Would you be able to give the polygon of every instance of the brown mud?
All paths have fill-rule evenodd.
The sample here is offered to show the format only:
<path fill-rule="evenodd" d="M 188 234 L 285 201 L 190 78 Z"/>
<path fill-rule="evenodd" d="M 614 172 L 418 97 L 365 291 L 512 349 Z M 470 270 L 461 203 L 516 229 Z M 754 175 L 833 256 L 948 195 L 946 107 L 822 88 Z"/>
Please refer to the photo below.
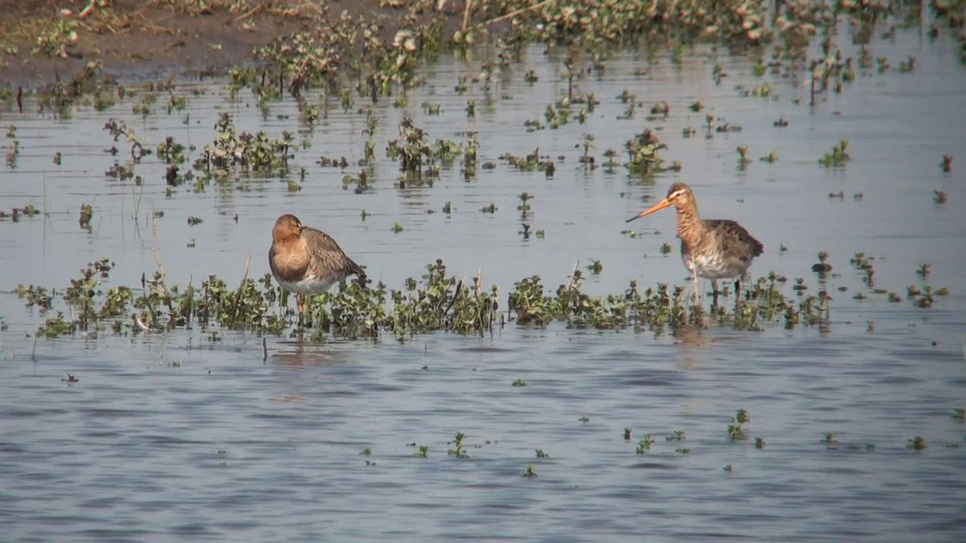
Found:
<path fill-rule="evenodd" d="M 223 1 L 181 0 L 108 0 L 103 7 L 86 0 L 0 0 L 0 84 L 38 88 L 59 80 L 70 80 L 91 62 L 99 62 L 103 71 L 114 76 L 155 77 L 187 73 L 215 74 L 235 65 L 251 61 L 254 49 L 268 43 L 274 38 L 331 24 L 345 13 L 352 17 L 378 22 L 386 35 L 390 36 L 405 23 L 420 23 L 440 14 L 445 15 L 445 27 L 451 35 L 462 24 L 463 0 L 447 0 L 439 10 L 437 0 L 426 1 L 421 9 L 411 10 L 412 3 L 371 0 L 325 0 L 313 2 L 306 0 Z M 40 53 L 35 51 L 41 38 L 59 26 L 76 31 L 76 38 L 64 31 L 64 52 Z M 404 21 L 414 10 L 417 18 Z M 88 4 L 95 6 L 85 13 Z"/>

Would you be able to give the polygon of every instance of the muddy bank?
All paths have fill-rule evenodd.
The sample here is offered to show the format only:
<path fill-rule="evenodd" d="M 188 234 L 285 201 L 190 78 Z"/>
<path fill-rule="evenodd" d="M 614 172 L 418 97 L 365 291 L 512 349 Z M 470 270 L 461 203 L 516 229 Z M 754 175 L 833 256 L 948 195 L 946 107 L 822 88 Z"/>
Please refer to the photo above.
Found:
<path fill-rule="evenodd" d="M 403 24 L 421 23 L 423 19 L 442 15 L 446 26 L 455 30 L 461 23 L 462 1 L 448 1 L 439 12 L 435 2 L 424 2 L 425 7 L 395 7 L 376 0 L 316 2 L 287 0 L 251 1 L 152 0 L 147 2 L 131 0 L 113 0 L 102 6 L 67 0 L 0 0 L 0 84 L 39 88 L 56 81 L 73 79 L 89 62 L 99 62 L 104 72 L 117 76 L 142 77 L 162 77 L 186 72 L 217 73 L 231 66 L 251 61 L 254 49 L 267 44 L 274 38 L 330 25 L 345 14 L 353 18 L 374 21 L 389 35 Z"/>

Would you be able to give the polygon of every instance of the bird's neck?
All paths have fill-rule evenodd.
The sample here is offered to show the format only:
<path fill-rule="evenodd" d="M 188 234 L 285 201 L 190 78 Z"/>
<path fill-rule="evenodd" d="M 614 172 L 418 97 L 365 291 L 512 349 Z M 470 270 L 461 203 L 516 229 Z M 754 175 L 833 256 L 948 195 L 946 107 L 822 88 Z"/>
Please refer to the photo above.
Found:
<path fill-rule="evenodd" d="M 698 245 L 703 233 L 703 224 L 698 214 L 697 206 L 690 206 L 677 209 L 677 230 L 678 236 L 682 241 L 690 246 Z"/>

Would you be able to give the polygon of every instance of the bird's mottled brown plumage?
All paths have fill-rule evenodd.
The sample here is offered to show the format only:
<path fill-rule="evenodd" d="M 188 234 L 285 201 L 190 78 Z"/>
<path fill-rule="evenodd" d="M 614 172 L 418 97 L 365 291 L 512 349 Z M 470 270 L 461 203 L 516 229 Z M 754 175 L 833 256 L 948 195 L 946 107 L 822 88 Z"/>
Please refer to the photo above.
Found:
<path fill-rule="evenodd" d="M 285 214 L 278 218 L 273 229 L 273 242 L 269 252 L 269 263 L 273 275 L 282 287 L 296 294 L 298 299 L 300 318 L 303 311 L 302 296 L 326 292 L 332 285 L 354 275 L 365 281 L 365 271 L 344 253 L 335 240 L 323 232 L 302 225 L 298 218 L 290 214 Z"/>
<path fill-rule="evenodd" d="M 734 278 L 739 279 L 746 273 L 752 262 L 753 258 L 762 255 L 764 246 L 743 227 L 733 220 L 707 220 L 699 218 L 697 204 L 691 189 L 686 184 L 678 182 L 673 184 L 668 191 L 666 198 L 654 206 L 629 220 L 632 220 L 671 206 L 677 209 L 677 233 L 681 241 L 682 259 L 687 269 L 697 276 L 712 279 L 715 289 L 715 297 L 717 297 L 717 280 Z"/>

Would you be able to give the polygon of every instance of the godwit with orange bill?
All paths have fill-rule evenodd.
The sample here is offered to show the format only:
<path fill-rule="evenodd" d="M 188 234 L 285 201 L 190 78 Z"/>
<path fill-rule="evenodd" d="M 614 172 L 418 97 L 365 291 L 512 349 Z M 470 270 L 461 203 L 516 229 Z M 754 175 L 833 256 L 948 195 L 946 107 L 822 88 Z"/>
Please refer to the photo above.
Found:
<path fill-rule="evenodd" d="M 764 247 L 743 227 L 733 220 L 713 220 L 701 219 L 698 214 L 697 203 L 691 190 L 686 184 L 678 182 L 673 184 L 668 191 L 665 199 L 627 221 L 627 223 L 673 205 L 677 211 L 677 234 L 681 241 L 681 254 L 685 267 L 691 272 L 695 287 L 695 295 L 697 299 L 697 277 L 711 279 L 713 288 L 714 304 L 717 305 L 718 289 L 717 280 L 734 278 L 736 297 L 740 294 L 740 281 L 751 265 L 753 258 L 761 255 Z"/>

